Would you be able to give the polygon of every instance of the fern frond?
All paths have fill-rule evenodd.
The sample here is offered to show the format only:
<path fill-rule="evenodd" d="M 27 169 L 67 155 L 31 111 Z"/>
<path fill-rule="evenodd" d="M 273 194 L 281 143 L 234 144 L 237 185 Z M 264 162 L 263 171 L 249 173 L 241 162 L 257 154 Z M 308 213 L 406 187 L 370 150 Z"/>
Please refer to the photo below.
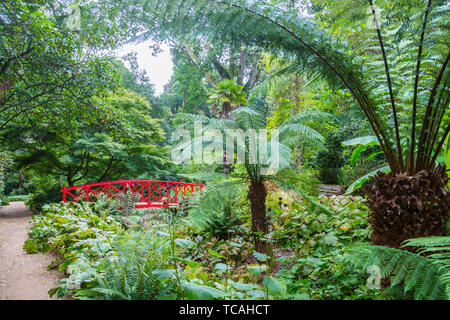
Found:
<path fill-rule="evenodd" d="M 426 258 L 417 254 L 408 251 L 380 246 L 362 246 L 350 249 L 349 254 L 346 258 L 347 261 L 356 267 L 365 269 L 373 265 L 378 266 L 381 271 L 381 278 L 390 278 L 390 288 L 399 285 L 403 288 L 405 294 L 411 292 L 415 299 L 448 299 L 447 292 L 447 285 L 442 277 L 445 273 L 442 269 L 443 264 L 432 259 Z"/>

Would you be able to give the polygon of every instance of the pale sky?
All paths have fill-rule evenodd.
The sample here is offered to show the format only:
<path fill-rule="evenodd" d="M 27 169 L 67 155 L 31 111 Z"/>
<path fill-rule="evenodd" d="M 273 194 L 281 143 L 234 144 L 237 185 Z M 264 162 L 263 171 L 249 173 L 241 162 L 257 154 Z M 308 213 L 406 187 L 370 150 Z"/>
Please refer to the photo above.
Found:
<path fill-rule="evenodd" d="M 161 46 L 162 52 L 156 56 L 152 56 L 152 51 L 148 46 L 153 42 L 150 40 L 136 44 L 127 44 L 115 53 L 120 57 L 124 56 L 124 55 L 133 51 L 137 53 L 137 59 L 140 68 L 145 70 L 152 84 L 154 85 L 155 93 L 158 97 L 163 91 L 163 86 L 169 82 L 173 72 L 173 65 L 169 47 L 165 44 Z"/>

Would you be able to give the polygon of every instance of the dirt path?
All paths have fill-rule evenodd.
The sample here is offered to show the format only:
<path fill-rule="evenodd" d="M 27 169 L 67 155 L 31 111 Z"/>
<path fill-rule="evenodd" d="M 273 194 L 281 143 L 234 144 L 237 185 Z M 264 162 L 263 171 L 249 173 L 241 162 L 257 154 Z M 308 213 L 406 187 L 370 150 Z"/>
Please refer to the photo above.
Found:
<path fill-rule="evenodd" d="M 52 288 L 53 283 L 62 276 L 57 270 L 48 271 L 47 267 L 54 258 L 51 254 L 27 254 L 23 249 L 24 242 L 28 238 L 27 234 L 28 230 L 28 222 L 32 215 L 23 202 L 11 202 L 9 206 L 0 208 L 0 300 L 49 300 L 48 290 Z"/>

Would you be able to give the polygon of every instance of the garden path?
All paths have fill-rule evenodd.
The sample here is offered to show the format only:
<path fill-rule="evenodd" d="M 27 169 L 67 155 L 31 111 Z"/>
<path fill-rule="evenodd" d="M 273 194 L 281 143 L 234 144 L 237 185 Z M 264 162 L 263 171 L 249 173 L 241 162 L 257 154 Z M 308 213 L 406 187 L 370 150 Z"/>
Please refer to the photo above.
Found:
<path fill-rule="evenodd" d="M 56 270 L 47 270 L 47 266 L 51 263 L 54 258 L 53 254 L 27 254 L 23 248 L 24 243 L 27 239 L 28 223 L 31 217 L 31 213 L 23 202 L 11 202 L 9 206 L 0 208 L 0 300 L 49 300 L 48 290 L 51 289 L 55 281 L 63 276 Z"/>

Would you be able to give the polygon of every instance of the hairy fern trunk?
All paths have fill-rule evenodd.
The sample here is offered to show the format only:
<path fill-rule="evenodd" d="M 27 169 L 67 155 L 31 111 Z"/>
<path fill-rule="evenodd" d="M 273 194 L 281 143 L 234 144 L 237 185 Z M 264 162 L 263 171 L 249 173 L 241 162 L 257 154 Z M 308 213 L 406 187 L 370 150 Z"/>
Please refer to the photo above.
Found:
<path fill-rule="evenodd" d="M 420 237 L 445 235 L 446 229 L 446 222 L 449 217 L 450 203 L 450 193 L 446 188 L 449 178 L 447 174 L 445 165 L 439 165 L 433 170 L 423 170 L 412 176 L 406 173 L 394 174 L 379 173 L 373 178 L 372 183 L 366 190 L 368 197 L 368 205 L 371 210 L 369 219 L 373 229 L 372 236 L 372 243 L 395 248 L 399 248 L 404 240 Z"/>
<path fill-rule="evenodd" d="M 265 236 L 268 232 L 268 228 L 266 218 L 266 207 L 265 202 L 267 195 L 267 190 L 263 181 L 254 181 L 249 185 L 248 199 L 250 200 L 252 220 L 252 232 L 254 235 L 254 244 L 256 252 L 265 253 L 266 251 L 266 244 L 261 238 Z"/>

